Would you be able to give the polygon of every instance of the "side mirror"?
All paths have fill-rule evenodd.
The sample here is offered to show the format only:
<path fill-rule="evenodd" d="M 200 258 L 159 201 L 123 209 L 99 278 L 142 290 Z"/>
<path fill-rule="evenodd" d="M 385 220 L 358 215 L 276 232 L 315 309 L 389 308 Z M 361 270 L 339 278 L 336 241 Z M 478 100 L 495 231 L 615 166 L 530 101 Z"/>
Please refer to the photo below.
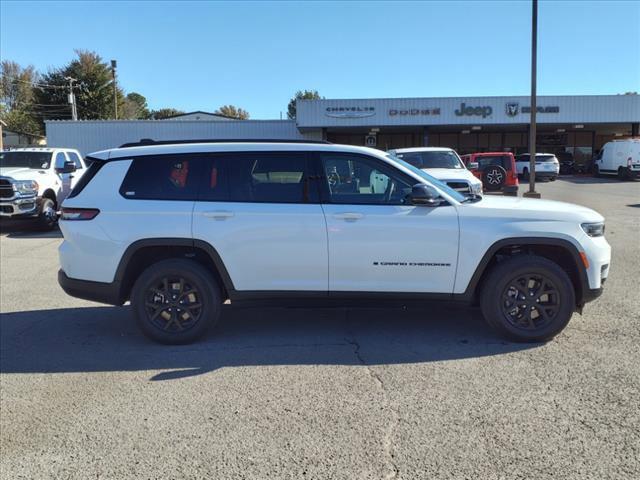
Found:
<path fill-rule="evenodd" d="M 76 171 L 76 167 L 74 162 L 72 161 L 65 161 L 62 167 L 57 166 L 55 170 L 57 174 L 71 173 Z"/>
<path fill-rule="evenodd" d="M 412 204 L 417 205 L 433 207 L 440 205 L 442 200 L 436 189 L 429 185 L 425 184 L 417 184 L 412 187 L 411 198 Z"/>
<path fill-rule="evenodd" d="M 467 169 L 472 170 L 477 170 L 479 167 L 479 163 L 477 162 L 469 162 L 467 165 Z"/>

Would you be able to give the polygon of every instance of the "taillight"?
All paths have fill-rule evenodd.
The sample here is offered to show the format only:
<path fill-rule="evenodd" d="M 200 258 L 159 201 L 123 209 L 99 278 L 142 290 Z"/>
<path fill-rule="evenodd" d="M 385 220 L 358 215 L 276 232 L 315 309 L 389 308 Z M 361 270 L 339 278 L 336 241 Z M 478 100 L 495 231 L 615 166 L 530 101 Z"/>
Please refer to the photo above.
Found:
<path fill-rule="evenodd" d="M 61 219 L 66 221 L 79 220 L 90 220 L 96 217 L 100 213 L 100 209 L 80 208 L 64 208 L 63 206 L 61 214 Z"/>

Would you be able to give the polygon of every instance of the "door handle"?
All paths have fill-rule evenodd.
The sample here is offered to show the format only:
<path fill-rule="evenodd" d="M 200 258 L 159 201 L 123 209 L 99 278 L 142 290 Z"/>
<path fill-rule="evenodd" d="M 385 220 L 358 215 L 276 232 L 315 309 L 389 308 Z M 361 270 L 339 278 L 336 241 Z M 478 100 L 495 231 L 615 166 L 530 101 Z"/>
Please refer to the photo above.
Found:
<path fill-rule="evenodd" d="M 227 218 L 230 218 L 234 216 L 234 213 L 230 211 L 205 211 L 204 213 L 203 211 L 203 216 L 207 218 L 212 218 L 218 220 L 223 220 Z"/>
<path fill-rule="evenodd" d="M 349 221 L 355 221 L 364 217 L 364 214 L 351 212 L 346 212 L 348 213 L 342 213 L 336 214 L 335 213 L 334 218 L 339 219 L 343 219 Z"/>

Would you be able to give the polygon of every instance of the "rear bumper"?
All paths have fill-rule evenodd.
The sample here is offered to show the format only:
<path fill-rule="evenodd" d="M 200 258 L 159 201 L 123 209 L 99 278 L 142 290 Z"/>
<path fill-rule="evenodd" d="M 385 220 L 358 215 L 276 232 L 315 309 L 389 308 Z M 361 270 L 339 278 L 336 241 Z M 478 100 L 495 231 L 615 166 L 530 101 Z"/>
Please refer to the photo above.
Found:
<path fill-rule="evenodd" d="M 122 305 L 123 302 L 120 293 L 120 282 L 107 283 L 90 281 L 74 279 L 67 276 L 61 268 L 58 273 L 58 282 L 62 289 L 69 295 L 78 298 L 113 305 Z"/>

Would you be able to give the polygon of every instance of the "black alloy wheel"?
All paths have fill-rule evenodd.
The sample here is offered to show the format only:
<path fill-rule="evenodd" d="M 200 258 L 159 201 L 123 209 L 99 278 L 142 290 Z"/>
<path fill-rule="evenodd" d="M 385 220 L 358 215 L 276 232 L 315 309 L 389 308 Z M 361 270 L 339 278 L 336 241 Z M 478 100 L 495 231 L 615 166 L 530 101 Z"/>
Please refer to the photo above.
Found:
<path fill-rule="evenodd" d="M 480 295 L 480 304 L 483 315 L 488 324 L 504 337 L 521 342 L 539 342 L 551 339 L 566 327 L 576 307 L 575 288 L 567 273 L 558 264 L 546 258 L 531 254 L 520 254 L 503 260 L 494 265 L 483 279 Z"/>
<path fill-rule="evenodd" d="M 496 191 L 501 190 L 505 183 L 506 182 L 507 174 L 506 170 L 502 167 L 498 165 L 492 165 L 484 169 L 482 176 L 483 184 L 485 189 L 489 191 Z"/>
<path fill-rule="evenodd" d="M 138 325 L 146 336 L 158 342 L 168 344 L 183 344 L 192 342 L 201 337 L 219 320 L 222 304 L 220 287 L 209 271 L 198 263 L 192 260 L 176 258 L 157 262 L 146 269 L 135 282 L 131 295 L 131 302 Z"/>
<path fill-rule="evenodd" d="M 182 332 L 194 327 L 202 316 L 201 292 L 182 277 L 174 276 L 164 276 L 156 281 L 155 285 L 150 285 L 145 296 L 145 309 L 150 322 L 159 329 L 171 332 Z"/>
<path fill-rule="evenodd" d="M 558 312 L 560 299 L 559 289 L 551 279 L 542 274 L 525 274 L 512 278 L 507 284 L 503 291 L 501 302 L 502 313 L 507 321 L 515 327 L 527 330 L 535 330 L 543 328 L 553 321 Z"/>

